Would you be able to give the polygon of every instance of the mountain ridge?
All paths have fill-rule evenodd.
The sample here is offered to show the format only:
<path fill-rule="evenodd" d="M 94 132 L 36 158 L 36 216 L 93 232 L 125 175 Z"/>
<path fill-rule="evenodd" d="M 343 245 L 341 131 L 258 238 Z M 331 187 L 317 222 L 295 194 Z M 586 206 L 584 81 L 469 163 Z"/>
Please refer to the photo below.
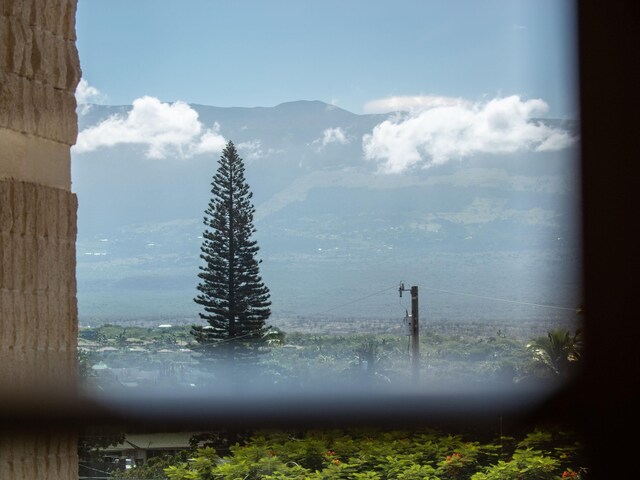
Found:
<path fill-rule="evenodd" d="M 581 297 L 577 275 L 580 258 L 577 185 L 577 150 L 575 146 L 562 151 L 480 154 L 424 169 L 416 168 L 390 176 L 379 172 L 377 163 L 365 158 L 361 139 L 392 114 L 355 114 L 319 101 L 294 101 L 271 107 L 219 107 L 191 105 L 206 128 L 218 124 L 217 134 L 233 140 L 246 162 L 246 175 L 254 194 L 263 277 L 271 289 L 274 315 L 310 315 L 402 279 L 416 284 L 538 303 L 573 305 Z M 162 159 L 148 158 L 145 145 L 121 144 L 72 155 L 73 185 L 79 199 L 78 232 L 78 296 L 81 321 L 171 315 L 197 318 L 197 309 L 192 301 L 198 269 L 202 214 L 210 195 L 209 183 L 219 154 L 212 152 L 181 158 L 171 151 Z M 525 320 L 559 314 L 529 307 L 520 311 L 512 305 L 473 302 L 440 294 L 426 308 L 433 320 L 461 320 L 515 317 Z M 338 315 L 396 315 L 397 298 L 380 305 L 380 299 L 334 312 Z M 116 113 L 126 116 L 131 106 L 95 106 L 79 118 L 82 130 Z M 340 134 L 322 136 L 327 129 L 340 129 Z M 542 120 L 560 126 L 564 120 Z"/>

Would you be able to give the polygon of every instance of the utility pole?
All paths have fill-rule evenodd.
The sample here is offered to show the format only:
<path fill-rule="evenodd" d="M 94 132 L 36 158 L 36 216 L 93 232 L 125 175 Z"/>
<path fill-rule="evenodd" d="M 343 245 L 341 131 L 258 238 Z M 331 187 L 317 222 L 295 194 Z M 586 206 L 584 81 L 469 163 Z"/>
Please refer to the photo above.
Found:
<path fill-rule="evenodd" d="M 410 288 L 411 298 L 411 348 L 412 370 L 412 383 L 417 386 L 419 383 L 419 318 L 418 295 L 418 286 L 413 286 Z M 401 283 L 399 289 L 399 294 L 402 298 L 402 292 L 407 290 L 404 285 L 404 283 Z"/>
<path fill-rule="evenodd" d="M 412 286 L 411 289 L 412 324 L 411 350 L 412 352 L 412 372 L 413 382 L 416 387 L 419 383 L 419 326 L 418 303 L 418 286 Z"/>

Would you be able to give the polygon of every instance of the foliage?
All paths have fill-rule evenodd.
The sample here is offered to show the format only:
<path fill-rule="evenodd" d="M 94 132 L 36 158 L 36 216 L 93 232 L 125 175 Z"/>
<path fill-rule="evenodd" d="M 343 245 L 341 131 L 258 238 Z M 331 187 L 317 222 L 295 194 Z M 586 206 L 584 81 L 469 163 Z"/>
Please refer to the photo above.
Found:
<path fill-rule="evenodd" d="M 168 467 L 165 471 L 170 480 L 247 479 L 304 479 L 437 480 L 472 479 L 477 480 L 542 480 L 562 478 L 580 478 L 571 474 L 582 467 L 561 453 L 576 448 L 569 434 L 553 434 L 543 431 L 533 431 L 515 444 L 515 450 L 506 452 L 496 443 L 481 443 L 460 435 L 444 434 L 435 430 L 417 431 L 390 431 L 364 430 L 344 432 L 335 430 L 300 434 L 290 434 L 282 432 L 262 432 L 255 435 L 244 445 L 237 444 L 231 447 L 229 455 L 220 456 L 214 448 L 208 447 L 197 451 L 193 460 Z"/>
<path fill-rule="evenodd" d="M 195 458 L 192 462 L 169 466 L 164 470 L 169 479 L 200 479 L 204 480 L 210 478 L 209 471 L 213 469 L 219 462 L 219 458 L 213 448 L 207 447 L 197 450 Z"/>
<path fill-rule="evenodd" d="M 169 478 L 165 472 L 165 470 L 176 464 L 180 463 L 187 462 L 191 452 L 184 451 L 174 455 L 168 455 L 153 457 L 148 460 L 144 465 L 135 466 L 127 470 L 115 471 L 111 478 L 114 480 L 165 480 Z"/>
<path fill-rule="evenodd" d="M 86 461 L 97 458 L 101 458 L 103 454 L 102 450 L 110 446 L 116 445 L 124 441 L 124 433 L 118 432 L 111 433 L 99 432 L 100 433 L 84 434 L 79 436 L 78 441 L 78 456 L 81 461 Z"/>
<path fill-rule="evenodd" d="M 223 151 L 218 164 L 218 169 L 212 180 L 212 197 L 205 212 L 203 240 L 200 254 L 206 265 L 200 267 L 198 291 L 195 301 L 204 309 L 199 315 L 209 325 L 193 327 L 192 334 L 207 357 L 221 357 L 233 361 L 247 357 L 254 359 L 258 346 L 265 344 L 265 323 L 270 315 L 269 291 L 259 275 L 259 262 L 256 258 L 259 249 L 256 241 L 251 239 L 256 230 L 253 224 L 254 207 L 251 202 L 252 195 L 244 176 L 244 164 L 233 143 L 229 142 Z"/>
<path fill-rule="evenodd" d="M 175 325 L 167 328 L 147 327 L 132 325 L 122 326 L 108 323 L 94 327 L 88 327 L 80 328 L 78 334 L 79 339 L 91 341 L 103 345 L 116 343 L 119 336 L 126 332 L 126 337 L 138 340 L 161 343 L 163 338 L 169 337 L 173 340 L 181 339 L 183 340 L 191 338 L 189 332 L 191 327 L 187 325 Z"/>
<path fill-rule="evenodd" d="M 515 451 L 511 460 L 506 462 L 501 460 L 495 465 L 487 467 L 485 473 L 477 473 L 470 477 L 473 480 L 553 480 L 557 478 L 558 468 L 560 462 L 556 459 L 545 456 L 540 452 L 532 449 L 520 449 Z"/>
<path fill-rule="evenodd" d="M 80 382 L 92 375 L 91 364 L 91 354 L 86 351 L 78 349 L 77 352 L 78 377 Z"/>
<path fill-rule="evenodd" d="M 272 347 L 260 356 L 256 370 L 261 374 L 252 378 L 253 386 L 285 390 L 314 388 L 320 385 L 330 384 L 338 388 L 396 387 L 410 384 L 409 356 L 406 337 L 390 334 L 374 334 L 352 333 L 320 334 L 281 331 L 273 326 L 264 337 L 265 345 Z M 81 364 L 90 375 L 88 383 L 106 389 L 119 388 L 112 372 L 119 368 L 119 381 L 137 382 L 141 388 L 169 387 L 179 382 L 183 387 L 192 383 L 199 386 L 209 381 L 211 369 L 194 350 L 194 341 L 188 325 L 160 328 L 126 327 L 114 325 L 104 325 L 99 327 L 80 329 L 79 338 L 86 343 L 81 347 L 89 352 Z M 524 340 L 501 332 L 491 334 L 474 325 L 463 329 L 457 325 L 451 329 L 426 330 L 421 337 L 421 377 L 425 385 L 436 386 L 507 386 L 526 377 L 548 381 L 555 377 L 535 376 L 538 367 L 533 364 Z M 90 372 L 90 367 L 100 362 L 107 364 L 109 369 Z M 107 351 L 101 351 L 101 347 L 113 347 Z M 102 339 L 96 342 L 86 337 Z"/>
<path fill-rule="evenodd" d="M 583 348 L 582 333 L 580 329 L 573 335 L 567 330 L 559 329 L 555 329 L 548 332 L 546 336 L 537 338 L 527 345 L 527 350 L 531 353 L 534 364 L 534 375 L 555 377 L 565 379 L 569 377 L 581 359 L 583 354 Z"/>
<path fill-rule="evenodd" d="M 337 387 L 408 385 L 411 380 L 408 365 L 409 357 L 406 337 L 388 334 L 313 334 L 288 331 L 286 338 L 286 348 L 274 348 L 261 360 L 263 379 L 270 378 L 272 387 L 301 388 L 323 384 L 331 384 Z M 474 385 L 485 386 L 490 382 L 497 385 L 512 384 L 515 378 L 522 375 L 530 359 L 523 342 L 510 337 L 495 335 L 464 336 L 449 334 L 436 334 L 428 331 L 422 335 L 421 352 L 421 376 L 426 385 Z"/>
<path fill-rule="evenodd" d="M 203 432 L 192 435 L 189 441 L 191 450 L 195 451 L 199 448 L 204 448 L 208 447 L 215 448 L 216 452 L 221 455 L 229 455 L 231 452 L 231 448 L 237 445 L 244 445 L 251 437 L 251 431 L 233 428 L 210 432 Z"/>
<path fill-rule="evenodd" d="M 105 471 L 110 470 L 113 466 L 110 462 L 106 461 L 104 450 L 108 447 L 116 445 L 123 442 L 125 437 L 124 433 L 120 432 L 115 432 L 100 431 L 96 432 L 85 432 L 78 437 L 77 449 L 79 466 L 80 472 L 86 471 L 90 474 L 96 471 Z"/>

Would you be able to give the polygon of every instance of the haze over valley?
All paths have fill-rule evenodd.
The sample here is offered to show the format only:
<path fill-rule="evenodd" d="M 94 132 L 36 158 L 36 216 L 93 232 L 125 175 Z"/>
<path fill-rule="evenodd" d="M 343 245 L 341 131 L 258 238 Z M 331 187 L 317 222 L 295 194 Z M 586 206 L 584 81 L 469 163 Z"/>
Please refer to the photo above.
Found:
<path fill-rule="evenodd" d="M 147 96 L 131 106 L 80 105 L 78 142 L 73 151 L 73 188 L 79 198 L 77 258 L 79 315 L 81 325 L 111 322 L 192 322 L 197 320 L 196 289 L 203 214 L 210 197 L 210 184 L 224 141 L 232 140 L 245 160 L 247 181 L 252 188 L 262 276 L 272 293 L 273 324 L 290 317 L 399 319 L 408 302 L 401 303 L 395 286 L 401 281 L 421 287 L 421 313 L 425 321 L 566 321 L 576 318 L 572 309 L 580 305 L 579 267 L 580 263 L 577 149 L 577 122 L 545 118 L 545 102 L 508 97 L 473 105 L 460 101 L 412 111 L 356 114 L 320 101 L 294 101 L 272 107 L 230 108 L 168 103 Z M 451 124 L 450 112 L 466 121 Z"/>

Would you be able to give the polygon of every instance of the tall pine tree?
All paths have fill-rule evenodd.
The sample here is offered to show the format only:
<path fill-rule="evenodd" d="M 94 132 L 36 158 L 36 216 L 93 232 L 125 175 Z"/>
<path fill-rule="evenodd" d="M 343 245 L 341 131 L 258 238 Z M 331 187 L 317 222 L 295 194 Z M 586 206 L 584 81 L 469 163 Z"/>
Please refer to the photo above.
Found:
<path fill-rule="evenodd" d="M 235 363 L 255 358 L 259 347 L 263 345 L 267 330 L 265 323 L 270 315 L 270 294 L 259 274 L 259 261 L 256 257 L 259 248 L 252 236 L 256 231 L 253 223 L 254 207 L 251 201 L 252 195 L 244 175 L 244 164 L 233 143 L 229 141 L 220 158 L 217 171 L 212 180 L 212 197 L 205 212 L 203 240 L 200 257 L 206 262 L 200 267 L 198 293 L 194 301 L 203 307 L 199 317 L 207 322 L 208 326 L 193 326 L 192 333 L 206 357 L 224 359 Z"/>

